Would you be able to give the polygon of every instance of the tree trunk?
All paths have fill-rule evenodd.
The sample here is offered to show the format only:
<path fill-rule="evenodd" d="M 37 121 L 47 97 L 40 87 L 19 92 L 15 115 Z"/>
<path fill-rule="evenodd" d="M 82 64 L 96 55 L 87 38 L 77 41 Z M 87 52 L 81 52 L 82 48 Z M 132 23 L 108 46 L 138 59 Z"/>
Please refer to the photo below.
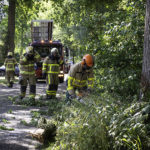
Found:
<path fill-rule="evenodd" d="M 21 46 L 20 55 L 22 55 L 23 51 L 23 45 L 24 47 L 23 43 L 24 44 L 23 40 L 24 32 L 24 28 L 22 23 L 21 30 Z"/>
<path fill-rule="evenodd" d="M 15 45 L 14 41 L 15 37 L 14 39 L 15 33 L 15 14 L 16 4 L 16 0 L 9 0 L 8 16 L 8 46 L 7 53 L 9 51 L 14 52 Z"/>
<path fill-rule="evenodd" d="M 145 93 L 150 93 L 149 86 L 150 88 L 150 0 L 147 0 L 146 3 L 146 8 L 145 23 L 144 39 L 144 44 L 143 57 L 142 72 L 141 81 L 141 85 L 142 91 L 144 94 L 144 96 L 148 95 Z"/>

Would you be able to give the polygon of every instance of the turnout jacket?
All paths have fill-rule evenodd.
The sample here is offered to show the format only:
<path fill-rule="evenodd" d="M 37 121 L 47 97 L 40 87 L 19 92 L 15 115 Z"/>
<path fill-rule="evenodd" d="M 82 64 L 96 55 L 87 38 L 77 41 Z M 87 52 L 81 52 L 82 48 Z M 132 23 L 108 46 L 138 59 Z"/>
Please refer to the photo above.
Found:
<path fill-rule="evenodd" d="M 15 71 L 15 65 L 17 65 L 17 63 L 16 59 L 12 57 L 13 58 L 6 58 L 4 63 L 6 70 L 6 72 L 11 71 Z"/>
<path fill-rule="evenodd" d="M 47 74 L 48 82 L 49 86 L 50 84 L 54 84 L 57 85 L 58 83 L 58 75 L 60 71 L 60 66 L 63 62 L 63 60 L 59 59 L 58 60 L 54 60 L 50 58 L 49 57 L 48 55 L 44 60 L 43 64 L 42 71 L 43 74 Z"/>
<path fill-rule="evenodd" d="M 24 53 L 20 58 L 19 66 L 20 70 L 20 74 L 23 75 L 35 75 L 35 68 L 34 67 L 36 62 L 39 62 L 41 59 L 40 54 L 39 56 L 38 52 L 34 51 L 34 58 L 31 60 L 27 60 L 27 58 L 26 58 Z"/>
<path fill-rule="evenodd" d="M 72 66 L 69 72 L 68 77 L 68 85 L 67 89 L 70 95 L 75 94 L 75 89 L 82 89 L 84 87 L 92 88 L 93 87 L 94 79 L 94 74 L 92 69 L 88 70 L 83 70 L 83 68 L 81 62 L 78 63 Z"/>
<path fill-rule="evenodd" d="M 42 73 L 51 74 L 57 74 L 58 75 L 60 71 L 60 66 L 63 62 L 61 59 L 57 60 L 53 60 L 48 57 L 50 56 L 47 56 L 44 60 L 42 69 Z"/>

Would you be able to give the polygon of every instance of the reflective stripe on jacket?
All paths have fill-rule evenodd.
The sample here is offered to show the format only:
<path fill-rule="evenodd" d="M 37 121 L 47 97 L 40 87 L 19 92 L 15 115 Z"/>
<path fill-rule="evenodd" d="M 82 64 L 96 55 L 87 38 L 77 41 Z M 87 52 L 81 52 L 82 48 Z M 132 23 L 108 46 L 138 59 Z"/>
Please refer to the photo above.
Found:
<path fill-rule="evenodd" d="M 13 58 L 6 58 L 4 64 L 6 68 L 6 71 L 15 71 L 15 66 L 17 63 L 16 59 L 12 57 Z"/>
<path fill-rule="evenodd" d="M 44 60 L 42 70 L 43 73 L 52 74 L 59 74 L 60 70 L 60 61 L 58 60 L 53 60 L 51 59 L 47 56 Z"/>
<path fill-rule="evenodd" d="M 75 90 L 74 92 L 74 88 L 79 88 L 79 89 L 84 87 L 87 86 L 90 88 L 94 87 L 93 86 L 94 80 L 94 76 L 93 71 L 92 69 L 88 70 L 83 70 L 81 63 L 82 62 L 78 63 L 72 66 L 69 72 L 68 77 L 68 86 L 67 91 L 68 89 L 69 94 L 74 94 Z"/>
<path fill-rule="evenodd" d="M 40 55 L 35 51 L 34 54 L 34 59 L 32 60 L 27 60 L 25 56 L 23 54 L 20 58 L 20 62 L 19 64 L 20 74 L 23 75 L 31 75 L 35 74 L 35 68 L 34 67 L 36 62 L 39 62 L 41 59 Z"/>

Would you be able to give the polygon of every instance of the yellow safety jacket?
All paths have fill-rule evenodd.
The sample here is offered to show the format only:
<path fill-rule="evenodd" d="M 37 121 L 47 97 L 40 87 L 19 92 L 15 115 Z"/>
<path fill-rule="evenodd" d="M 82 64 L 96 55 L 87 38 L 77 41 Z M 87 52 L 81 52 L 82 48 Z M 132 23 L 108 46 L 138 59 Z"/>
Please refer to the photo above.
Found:
<path fill-rule="evenodd" d="M 47 56 L 44 60 L 43 62 L 42 73 L 46 73 L 49 81 L 48 83 L 51 84 L 58 84 L 58 79 L 55 78 L 58 78 L 58 75 L 60 71 L 60 66 L 63 62 L 64 61 L 60 59 L 58 60 L 53 60 L 48 57 L 50 56 Z"/>
<path fill-rule="evenodd" d="M 88 70 L 83 70 L 83 68 L 81 63 L 82 62 L 78 63 L 72 66 L 69 72 L 68 77 L 68 85 L 67 89 L 69 93 L 70 95 L 71 93 L 71 95 L 75 93 L 75 89 L 82 89 L 84 87 L 93 88 L 94 78 L 94 74 L 92 69 Z"/>
<path fill-rule="evenodd" d="M 35 75 L 35 68 L 34 67 L 36 62 L 39 62 L 41 59 L 40 54 L 39 56 L 38 52 L 35 51 L 34 54 L 34 59 L 32 60 L 27 60 L 27 59 L 23 54 L 20 58 L 19 66 L 20 72 L 20 74 L 23 75 Z"/>
<path fill-rule="evenodd" d="M 11 71 L 15 71 L 15 66 L 17 63 L 16 59 L 12 57 L 13 58 L 6 58 L 4 63 L 6 70 L 6 72 Z"/>

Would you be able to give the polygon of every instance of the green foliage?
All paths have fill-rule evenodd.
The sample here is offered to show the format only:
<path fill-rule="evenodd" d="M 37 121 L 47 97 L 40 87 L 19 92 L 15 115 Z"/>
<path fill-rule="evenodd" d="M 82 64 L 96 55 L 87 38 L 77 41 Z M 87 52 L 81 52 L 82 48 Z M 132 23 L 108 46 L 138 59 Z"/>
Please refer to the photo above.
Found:
<path fill-rule="evenodd" d="M 48 109 L 48 113 L 47 111 L 48 115 L 54 116 L 53 115 L 59 112 L 62 108 L 63 106 L 64 108 L 64 102 L 62 101 L 58 101 L 54 99 L 55 100 L 52 99 L 49 103 L 48 107 L 49 105 Z"/>
<path fill-rule="evenodd" d="M 60 149 L 64 150 L 71 149 L 91 150 L 100 149 L 130 149 L 128 150 L 134 149 L 136 150 L 145 149 L 145 150 L 150 148 L 149 144 L 150 140 L 149 135 L 150 131 L 149 124 L 150 126 L 149 118 L 150 108 L 149 103 L 145 102 L 141 102 L 123 103 L 114 101 L 108 94 L 101 94 L 101 98 L 93 96 L 85 99 L 86 105 L 82 104 L 78 102 L 74 101 L 71 106 L 62 107 L 61 112 L 57 113 L 54 117 L 57 122 L 57 127 L 56 142 L 49 147 L 49 149 Z"/>
<path fill-rule="evenodd" d="M 103 39 L 101 43 L 101 47 L 98 48 L 96 52 L 96 58 L 97 62 L 96 67 L 96 72 L 98 83 L 102 85 L 103 90 L 107 90 L 114 95 L 119 94 L 117 95 L 122 97 L 124 99 L 132 100 L 130 99 L 139 92 L 139 86 L 141 70 L 142 62 L 143 39 L 144 25 L 144 10 L 143 12 L 144 3 L 141 1 L 136 2 L 132 1 L 132 2 L 125 1 L 121 3 L 119 10 L 111 14 L 107 13 L 106 19 L 108 19 L 105 28 Z M 110 19 L 110 17 L 116 19 Z M 103 68 L 100 71 L 99 68 Z"/>
<path fill-rule="evenodd" d="M 6 124 L 11 122 L 9 122 L 9 121 L 4 118 L 3 117 L 2 122 Z"/>
<path fill-rule="evenodd" d="M 98 110 L 96 109 L 94 104 L 89 104 L 89 106 L 82 106 L 81 104 L 74 102 L 74 105 L 70 106 L 70 108 L 66 108 L 66 110 L 64 110 L 62 114 L 65 118 L 64 122 L 60 122 L 58 130 L 57 129 L 56 143 L 54 147 L 54 149 L 80 149 L 84 150 L 91 149 L 89 150 L 100 149 L 108 149 L 109 145 L 107 135 L 107 131 L 105 121 L 99 116 L 103 115 L 104 111 L 102 111 L 100 115 L 98 114 L 97 113 Z M 59 117 L 58 120 L 60 119 Z"/>
<path fill-rule="evenodd" d="M 139 86 L 142 63 L 142 59 L 144 27 L 145 6 L 143 0 L 135 1 L 136 0 L 106 1 L 93 1 L 89 0 L 75 1 L 64 0 L 64 1 L 59 0 L 52 3 L 55 9 L 53 16 L 55 21 L 59 26 L 60 33 L 61 39 L 71 50 L 71 54 L 74 54 L 80 57 L 86 53 L 90 53 L 95 55 L 95 71 L 97 86 L 100 90 L 111 92 L 113 96 L 125 98 L 129 100 L 136 96 L 137 97 L 137 93 L 139 93 Z"/>
<path fill-rule="evenodd" d="M 40 113 L 37 111 L 31 111 L 32 117 L 35 118 L 39 119 L 40 117 Z"/>
<path fill-rule="evenodd" d="M 7 112 L 7 113 L 12 114 L 12 110 L 10 108 Z"/>
<path fill-rule="evenodd" d="M 5 79 L 1 79 L 0 82 L 1 85 L 6 85 L 7 83 Z"/>
<path fill-rule="evenodd" d="M 110 122 L 109 130 L 109 134 L 111 137 L 114 144 L 113 148 L 115 149 L 119 147 L 123 147 L 129 149 L 145 149 L 149 147 L 149 145 L 148 144 L 150 139 L 148 133 L 147 135 L 147 131 L 145 121 L 147 120 L 149 111 L 145 113 L 145 108 L 147 108 L 148 103 L 144 103 L 136 102 L 130 105 L 129 104 L 127 108 L 122 109 L 121 114 L 119 111 L 114 114 Z"/>
<path fill-rule="evenodd" d="M 29 124 L 24 120 L 22 120 L 21 119 L 20 124 L 22 124 L 26 126 Z"/>
<path fill-rule="evenodd" d="M 32 118 L 30 122 L 26 122 L 25 120 L 21 120 L 20 123 L 21 124 L 25 125 L 26 126 L 35 126 L 33 127 L 37 126 L 38 122 L 37 119 Z"/>
<path fill-rule="evenodd" d="M 7 128 L 6 126 L 0 125 L 0 130 L 6 130 L 13 131 L 15 129 L 11 128 Z"/>

